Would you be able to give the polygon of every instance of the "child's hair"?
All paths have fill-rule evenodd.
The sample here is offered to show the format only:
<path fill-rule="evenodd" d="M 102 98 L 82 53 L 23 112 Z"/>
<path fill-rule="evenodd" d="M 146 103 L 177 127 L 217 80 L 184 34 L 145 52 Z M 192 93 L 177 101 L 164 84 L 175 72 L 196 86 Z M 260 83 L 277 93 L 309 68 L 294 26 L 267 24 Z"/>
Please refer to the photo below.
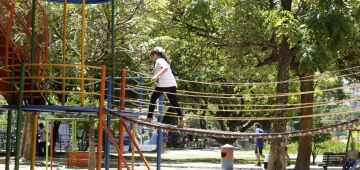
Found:
<path fill-rule="evenodd" d="M 257 128 L 261 128 L 261 124 L 259 123 L 255 123 L 255 127 Z"/>
<path fill-rule="evenodd" d="M 40 129 L 43 129 L 44 128 L 44 124 L 42 123 L 40 123 L 39 126 Z"/>
<path fill-rule="evenodd" d="M 151 51 L 150 55 L 155 54 L 159 57 L 162 58 L 169 64 L 171 63 L 171 60 L 167 57 L 165 53 L 165 49 L 164 49 L 161 47 L 156 47 Z"/>

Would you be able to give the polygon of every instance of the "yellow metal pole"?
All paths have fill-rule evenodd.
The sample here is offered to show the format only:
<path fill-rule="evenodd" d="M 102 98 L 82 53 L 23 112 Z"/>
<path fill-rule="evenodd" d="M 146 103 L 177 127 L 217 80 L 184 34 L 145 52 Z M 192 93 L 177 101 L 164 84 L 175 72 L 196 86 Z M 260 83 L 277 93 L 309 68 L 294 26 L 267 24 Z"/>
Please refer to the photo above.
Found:
<path fill-rule="evenodd" d="M 30 170 L 34 170 L 35 168 L 36 151 L 36 142 L 37 144 L 36 139 L 37 131 L 38 117 L 38 113 L 36 112 L 34 112 L 33 119 L 33 127 L 32 132 L 31 149 L 32 153 L 31 154 L 31 163 Z"/>
<path fill-rule="evenodd" d="M 63 45 L 62 49 L 63 57 L 62 63 L 64 66 L 66 63 L 66 40 L 67 24 L 67 0 L 64 0 L 63 13 Z M 65 84 L 66 82 L 64 78 L 62 81 L 62 91 L 64 91 L 65 91 Z M 62 95 L 62 105 L 65 105 L 65 93 L 63 92 Z M 65 77 L 66 77 L 65 68 L 65 66 L 62 69 L 62 76 Z"/>
<path fill-rule="evenodd" d="M 55 121 L 51 120 L 50 136 L 50 170 L 52 170 L 53 160 L 53 152 L 55 149 L 56 148 L 52 145 L 56 144 L 54 142 L 54 135 L 53 137 L 54 133 L 53 135 L 54 122 Z"/>
<path fill-rule="evenodd" d="M 46 158 L 45 164 L 46 170 L 48 170 L 48 166 L 49 150 L 48 144 L 49 140 L 49 134 L 48 136 L 49 132 L 49 121 L 45 121 L 46 127 L 46 134 L 45 138 L 46 138 L 45 142 L 46 140 L 45 144 L 46 142 L 45 147 L 46 145 L 45 152 L 45 160 Z M 52 145 L 50 143 L 50 149 Z M 50 134 L 51 136 L 51 133 Z"/>
<path fill-rule="evenodd" d="M 81 33 L 82 31 L 81 38 L 81 79 L 81 106 L 83 106 L 84 94 L 84 76 L 85 62 L 84 58 L 85 52 L 85 0 L 82 0 L 82 12 L 81 29 Z"/>

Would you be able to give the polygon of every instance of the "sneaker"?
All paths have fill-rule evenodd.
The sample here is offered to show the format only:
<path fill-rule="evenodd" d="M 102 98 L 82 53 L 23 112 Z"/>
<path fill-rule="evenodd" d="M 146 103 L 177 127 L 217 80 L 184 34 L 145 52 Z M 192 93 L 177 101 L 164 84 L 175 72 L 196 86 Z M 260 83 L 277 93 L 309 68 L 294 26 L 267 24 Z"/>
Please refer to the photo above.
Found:
<path fill-rule="evenodd" d="M 185 118 L 180 118 L 179 121 L 178 126 L 179 128 L 183 128 L 185 126 L 185 122 L 186 122 Z"/>
<path fill-rule="evenodd" d="M 258 166 L 261 167 L 261 163 L 259 162 L 254 166 Z"/>
<path fill-rule="evenodd" d="M 137 119 L 144 121 L 144 122 L 148 122 L 151 123 L 152 122 L 152 118 L 144 117 L 145 116 L 141 116 Z"/>

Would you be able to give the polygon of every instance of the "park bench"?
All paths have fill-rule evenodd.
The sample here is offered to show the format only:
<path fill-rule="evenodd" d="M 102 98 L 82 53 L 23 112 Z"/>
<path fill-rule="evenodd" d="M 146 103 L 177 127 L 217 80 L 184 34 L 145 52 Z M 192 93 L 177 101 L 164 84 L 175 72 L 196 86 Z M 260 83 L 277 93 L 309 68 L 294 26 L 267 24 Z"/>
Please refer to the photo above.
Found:
<path fill-rule="evenodd" d="M 81 152 L 75 151 L 77 152 L 68 152 L 67 162 L 67 166 L 70 167 L 88 167 L 89 152 Z"/>
<path fill-rule="evenodd" d="M 345 157 L 345 154 L 343 153 L 337 153 L 325 152 L 323 155 L 323 162 L 318 166 L 321 166 L 325 169 L 323 170 L 327 170 L 327 167 L 330 166 L 343 166 L 343 162 Z"/>

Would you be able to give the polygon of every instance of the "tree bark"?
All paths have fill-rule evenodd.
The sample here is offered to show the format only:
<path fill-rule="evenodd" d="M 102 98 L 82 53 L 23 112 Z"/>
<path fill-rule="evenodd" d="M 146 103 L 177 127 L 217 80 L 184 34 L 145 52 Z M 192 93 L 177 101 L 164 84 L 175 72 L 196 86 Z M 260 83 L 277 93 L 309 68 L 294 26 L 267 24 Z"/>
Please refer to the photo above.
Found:
<path fill-rule="evenodd" d="M 310 168 L 310 158 L 312 150 L 312 136 L 303 136 L 299 138 L 299 143 L 297 160 L 296 161 L 295 170 L 309 170 Z M 300 77 L 304 77 L 304 78 L 299 79 L 301 80 L 300 86 L 301 92 L 312 91 L 314 91 L 314 83 L 312 79 L 312 77 L 305 77 L 310 75 L 313 73 L 304 73 L 306 74 L 301 74 Z M 310 117 L 311 118 L 306 118 L 299 120 L 301 121 L 301 125 L 300 126 L 301 130 L 311 129 L 312 127 L 312 118 Z M 302 94 L 301 97 L 301 102 L 302 104 L 307 103 L 313 103 L 314 98 L 313 93 L 309 93 L 307 94 Z M 312 115 L 313 113 L 313 109 L 314 108 L 311 107 L 307 108 L 302 108 L 300 109 L 301 113 L 299 114 L 304 115 Z"/>
<path fill-rule="evenodd" d="M 277 80 L 279 83 L 277 84 L 276 91 L 277 94 L 281 94 L 288 93 L 288 82 L 284 82 L 288 80 L 288 79 L 291 60 L 289 44 L 287 41 L 287 38 L 284 38 L 282 42 L 279 46 L 279 53 L 277 69 Z M 285 159 L 286 155 L 285 147 L 286 145 L 286 139 L 282 137 L 271 140 L 269 165 L 269 170 L 282 170 L 286 169 Z M 286 132 L 286 120 L 275 120 L 273 126 L 273 133 Z M 288 100 L 288 96 L 278 96 L 277 99 L 277 104 L 282 105 L 287 104 Z M 281 117 L 285 115 L 285 110 L 280 110 L 276 112 L 276 117 Z"/>
<path fill-rule="evenodd" d="M 32 130 L 34 125 L 33 122 L 34 114 L 32 113 L 25 113 L 24 124 L 21 138 L 21 142 L 20 157 L 26 160 L 30 160 L 32 155 L 31 144 L 32 134 L 33 136 Z"/>
<path fill-rule="evenodd" d="M 291 52 L 287 37 L 283 37 L 282 42 L 279 46 L 279 54 L 277 64 L 277 79 L 278 83 L 276 89 L 276 93 L 279 94 L 288 93 L 288 82 L 284 82 L 288 80 L 289 72 L 291 61 Z M 287 154 L 285 150 L 286 144 L 287 146 L 286 139 L 284 137 L 272 139 L 270 146 L 270 156 L 268 164 L 268 170 L 285 170 L 286 168 L 285 160 Z M 286 132 L 286 120 L 276 120 L 273 124 L 273 133 Z M 292 0 L 281 0 L 281 6 L 283 10 L 291 11 Z M 277 104 L 282 105 L 287 104 L 288 100 L 288 96 L 278 96 L 277 99 Z M 276 112 L 276 117 L 281 117 L 285 115 L 285 110 L 280 110 Z"/>

